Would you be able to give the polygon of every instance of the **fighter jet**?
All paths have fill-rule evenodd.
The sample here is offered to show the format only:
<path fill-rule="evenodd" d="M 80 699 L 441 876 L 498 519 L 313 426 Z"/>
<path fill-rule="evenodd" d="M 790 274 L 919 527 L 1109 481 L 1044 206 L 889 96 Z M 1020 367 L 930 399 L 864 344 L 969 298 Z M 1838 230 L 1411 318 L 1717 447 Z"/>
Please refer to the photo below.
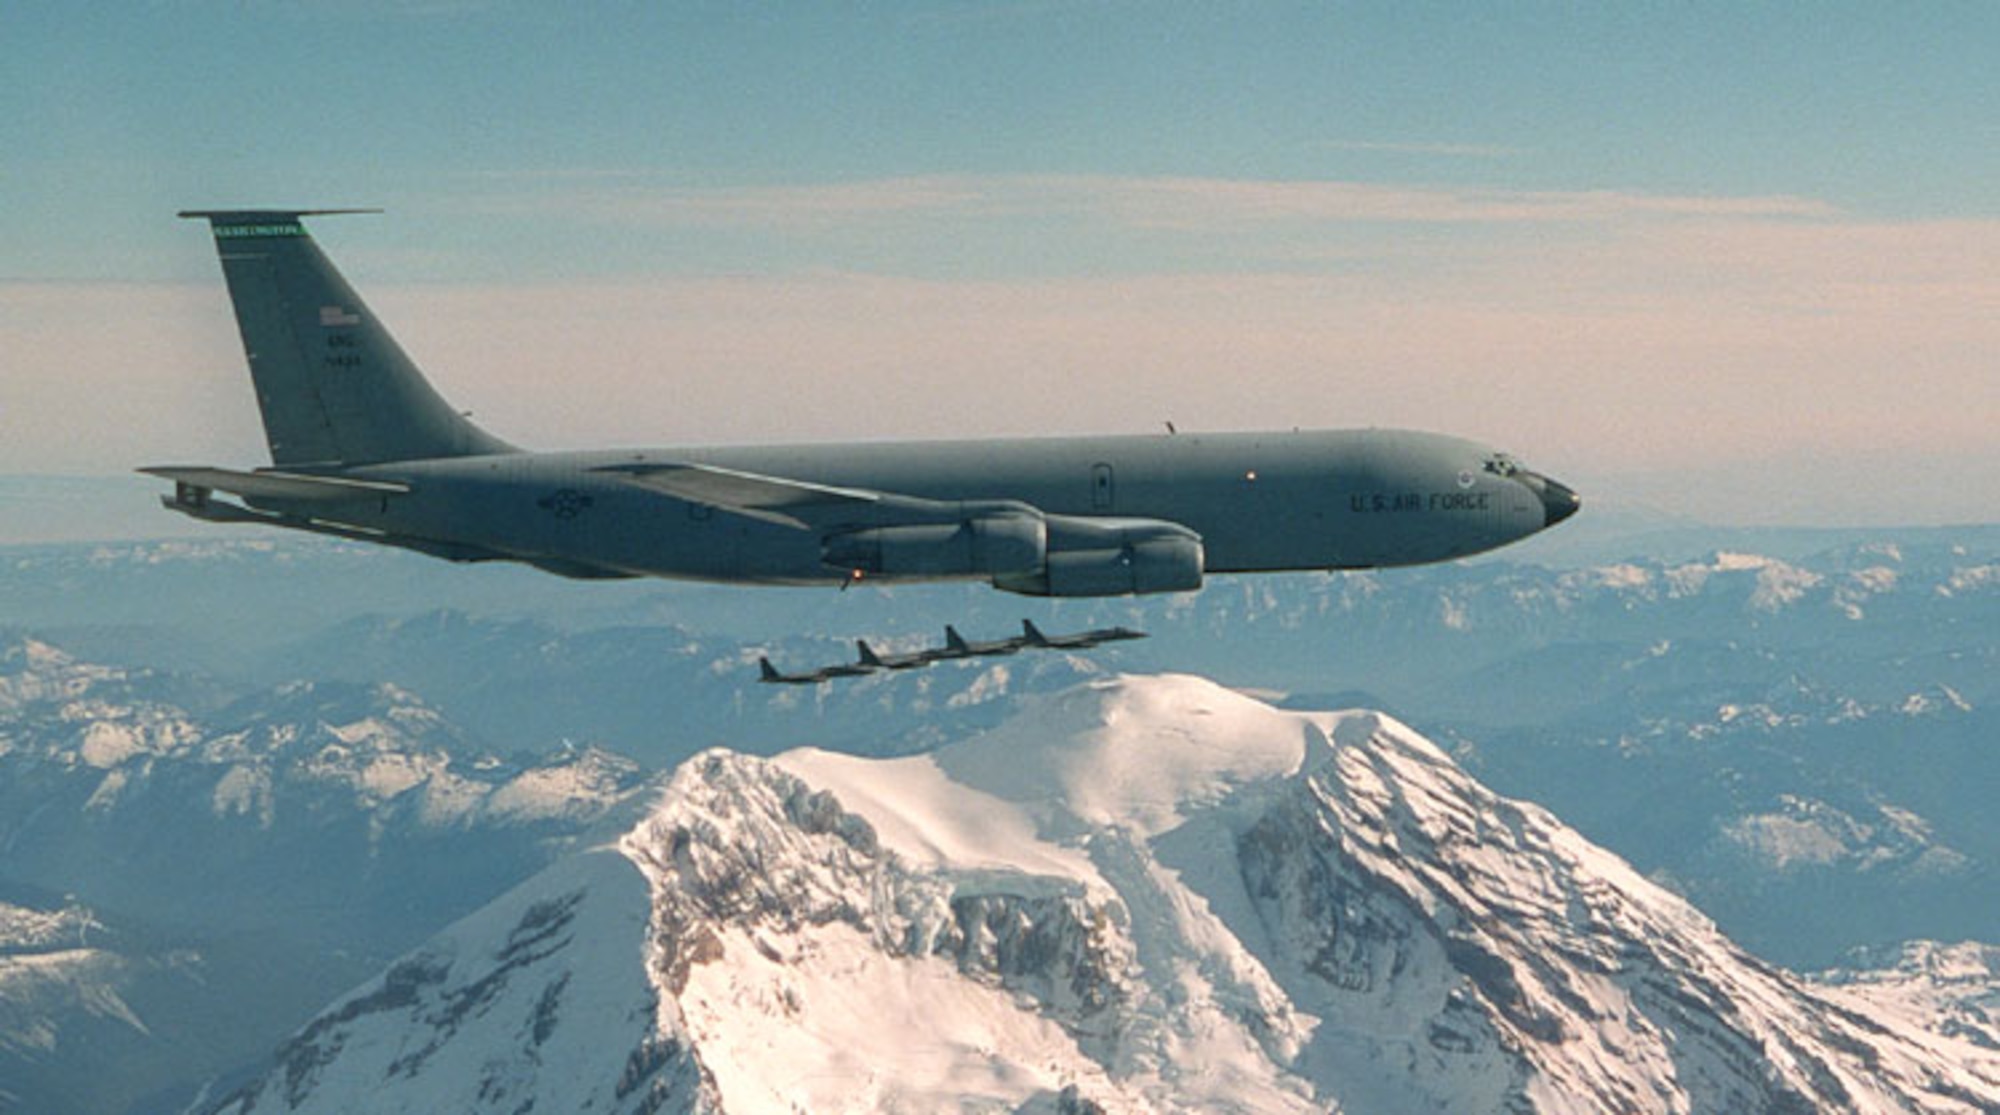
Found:
<path fill-rule="evenodd" d="M 864 639 L 857 639 L 856 643 L 860 665 L 870 669 L 882 669 L 897 671 L 923 667 L 935 660 L 931 651 L 923 651 L 905 654 L 878 654 Z"/>
<path fill-rule="evenodd" d="M 819 668 L 803 674 L 789 674 L 778 671 L 766 656 L 760 656 L 759 660 L 761 675 L 759 681 L 765 683 L 796 685 L 814 684 L 832 679 L 866 675 L 873 672 L 874 668 L 864 664 L 840 664 Z"/>
<path fill-rule="evenodd" d="M 261 411 L 272 466 L 249 470 L 180 464 L 142 469 L 175 485 L 164 506 L 207 522 L 256 523 L 394 546 L 460 562 L 512 560 L 572 578 L 670 577 L 747 584 L 827 584 L 968 580 L 1035 597 L 1073 597 L 1196 591 L 1210 574 L 1381 567 L 1448 560 L 1506 545 L 1567 519 L 1580 505 L 1572 489 L 1467 439 L 1382 429 L 588 451 L 531 453 L 485 431 L 437 392 L 309 236 L 303 219 L 339 210 L 188 210 L 212 230 Z"/>
<path fill-rule="evenodd" d="M 1021 637 L 992 641 L 966 640 L 953 625 L 947 623 L 945 627 L 946 643 L 945 647 L 929 652 L 934 659 L 943 660 L 979 657 L 1013 655 L 1025 646 L 1025 639 Z"/>
<path fill-rule="evenodd" d="M 1108 642 L 1131 640 L 1147 637 L 1145 632 L 1121 626 L 1094 629 L 1074 634 L 1046 635 L 1030 620 L 1022 619 L 1023 638 L 1026 645 L 1039 649 L 1086 649 Z"/>

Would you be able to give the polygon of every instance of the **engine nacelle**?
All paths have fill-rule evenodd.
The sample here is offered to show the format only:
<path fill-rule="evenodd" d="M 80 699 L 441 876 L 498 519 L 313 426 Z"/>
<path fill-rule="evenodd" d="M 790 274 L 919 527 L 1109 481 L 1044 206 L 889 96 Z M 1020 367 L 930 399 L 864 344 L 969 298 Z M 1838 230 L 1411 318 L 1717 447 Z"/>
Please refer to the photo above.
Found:
<path fill-rule="evenodd" d="M 1047 534 L 1043 519 L 1030 514 L 1006 514 L 942 523 L 898 525 L 860 529 L 829 536 L 822 541 L 822 561 L 829 566 L 873 575 L 939 577 L 992 577 L 1034 575 L 1043 568 Z"/>
<path fill-rule="evenodd" d="M 1159 520 L 1125 519 L 1095 519 L 1053 516 L 1047 518 L 1047 551 L 1043 568 L 1034 575 L 1000 575 L 993 578 L 994 587 L 1027 595 L 1061 597 L 1123 595 L 1199 590 L 1203 582 L 1205 554 L 1200 536 L 1184 526 Z"/>

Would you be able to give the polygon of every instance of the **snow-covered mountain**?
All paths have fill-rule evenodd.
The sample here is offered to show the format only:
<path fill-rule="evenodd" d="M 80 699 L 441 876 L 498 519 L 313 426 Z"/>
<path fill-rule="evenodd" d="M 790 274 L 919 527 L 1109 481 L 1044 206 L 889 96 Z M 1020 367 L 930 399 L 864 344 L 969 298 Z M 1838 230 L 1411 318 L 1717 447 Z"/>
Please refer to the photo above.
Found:
<path fill-rule="evenodd" d="M 0 1111 L 8 1111 L 34 1097 L 23 1093 L 46 1081 L 25 1081 L 35 1060 L 52 1052 L 72 1037 L 63 1031 L 73 1026 L 99 1028 L 106 1022 L 133 1027 L 141 1025 L 122 994 L 131 979 L 133 962 L 111 949 L 91 946 L 90 932 L 104 928 L 89 911 L 75 907 L 47 909 L 0 901 Z"/>
<path fill-rule="evenodd" d="M 384 918 L 471 892 L 466 911 L 520 879 L 635 791 L 646 776 L 633 762 L 593 748 L 561 748 L 529 760 L 508 760 L 487 751 L 414 695 L 389 684 L 294 683 L 248 695 L 214 709 L 190 709 L 176 699 L 185 683 L 158 672 L 90 663 L 35 639 L 19 639 L 0 649 L 0 875 L 159 922 L 242 929 L 302 922 L 333 929 L 352 923 L 380 933 Z M 416 940 L 437 926 L 416 918 Z"/>
<path fill-rule="evenodd" d="M 1813 982 L 1765 964 L 1728 942 L 1702 914 L 1536 807 L 1490 793 L 1429 742 L 1382 714 L 1283 712 L 1195 677 L 1121 677 L 1042 699 L 991 733 L 927 754 L 883 761 L 802 749 L 767 760 L 716 750 L 683 764 L 648 816 L 618 842 L 555 866 L 399 961 L 290 1039 L 263 1077 L 204 1106 L 213 1111 L 1326 1111 L 1976 1111 L 2000 1109 L 2000 1036 L 1989 1013 L 1991 965 L 1967 988 L 1987 953 L 1911 952 L 1890 972 Z"/>
<path fill-rule="evenodd" d="M 268 1009 L 267 996 L 219 985 L 212 956 L 181 941 L 163 940 L 106 918 L 72 899 L 9 893 L 0 898 L 0 1112 L 17 1113 L 122 1111 L 166 1080 L 177 1080 L 190 1064 L 214 1066 L 200 1055 L 201 1048 L 217 1041 L 241 1043 L 287 1018 Z"/>
<path fill-rule="evenodd" d="M 0 902 L 0 1012 L 0 1095 L 0 1111 L 116 1111 L 133 1099 L 254 1058 L 330 996 L 573 848 L 580 835 L 636 801 L 647 775 L 630 761 L 591 747 L 558 748 L 534 758 L 506 759 L 487 751 L 413 695 L 389 685 L 294 683 L 229 699 L 211 683 L 159 671 L 92 663 L 35 638 L 0 641 Z"/>

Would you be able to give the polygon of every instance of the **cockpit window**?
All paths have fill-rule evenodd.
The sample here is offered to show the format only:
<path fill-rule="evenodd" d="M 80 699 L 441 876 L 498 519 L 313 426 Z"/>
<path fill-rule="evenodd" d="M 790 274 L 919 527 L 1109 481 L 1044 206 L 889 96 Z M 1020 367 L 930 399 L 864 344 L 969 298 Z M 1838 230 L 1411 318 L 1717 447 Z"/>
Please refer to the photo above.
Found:
<path fill-rule="evenodd" d="M 1509 477 L 1521 470 L 1518 463 L 1506 453 L 1496 453 L 1486 459 L 1483 467 L 1486 472 L 1502 477 Z"/>

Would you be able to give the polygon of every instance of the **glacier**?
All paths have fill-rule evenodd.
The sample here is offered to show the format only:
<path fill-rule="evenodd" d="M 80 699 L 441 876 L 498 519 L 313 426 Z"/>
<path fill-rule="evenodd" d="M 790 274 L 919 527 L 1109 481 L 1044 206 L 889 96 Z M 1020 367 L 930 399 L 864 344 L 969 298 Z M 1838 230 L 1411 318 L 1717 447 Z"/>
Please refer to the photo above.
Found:
<path fill-rule="evenodd" d="M 555 865 L 422 945 L 300 1029 L 248 1083 L 204 1096 L 197 1111 L 787 1112 L 792 1111 L 1669 1111 L 1990 1111 L 2000 1107 L 2000 1046 L 1989 954 L 1939 946 L 1905 955 L 1895 977 L 1811 979 L 1762 962 L 1728 940 L 1704 914 L 1537 807 L 1490 792 L 1429 741 L 1383 713 L 1283 711 L 1199 677 L 1114 676 L 1031 701 L 997 728 L 928 753 L 881 760 L 802 748 L 766 759 L 715 749 L 681 764 L 636 827 Z M 1937 990 L 1944 976 L 1979 986 Z"/>

